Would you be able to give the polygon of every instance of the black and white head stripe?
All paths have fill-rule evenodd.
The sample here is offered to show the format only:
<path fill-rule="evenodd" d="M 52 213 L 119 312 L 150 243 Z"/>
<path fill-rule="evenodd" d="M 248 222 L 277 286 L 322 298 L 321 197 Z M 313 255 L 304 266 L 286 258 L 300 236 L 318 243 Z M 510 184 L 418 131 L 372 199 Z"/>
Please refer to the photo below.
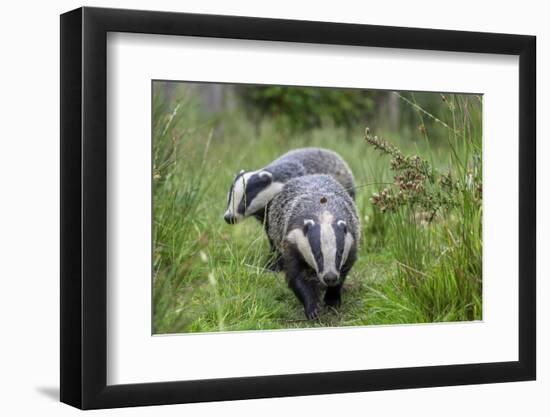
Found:
<path fill-rule="evenodd" d="M 346 222 L 343 220 L 335 220 L 334 216 L 326 210 L 319 217 L 318 221 L 311 219 L 305 219 L 303 228 L 294 228 L 287 236 L 287 240 L 295 245 L 306 263 L 314 270 L 322 283 L 327 284 L 335 284 L 335 282 L 328 282 L 328 276 L 332 281 L 339 278 L 342 267 L 345 264 L 354 241 L 352 234 L 348 231 Z"/>
<path fill-rule="evenodd" d="M 237 175 L 230 188 L 227 199 L 227 209 L 224 216 L 231 216 L 236 223 L 246 217 L 264 209 L 269 202 L 283 187 L 282 183 L 273 181 L 273 177 L 270 172 L 263 170 L 246 172 L 242 171 Z"/>

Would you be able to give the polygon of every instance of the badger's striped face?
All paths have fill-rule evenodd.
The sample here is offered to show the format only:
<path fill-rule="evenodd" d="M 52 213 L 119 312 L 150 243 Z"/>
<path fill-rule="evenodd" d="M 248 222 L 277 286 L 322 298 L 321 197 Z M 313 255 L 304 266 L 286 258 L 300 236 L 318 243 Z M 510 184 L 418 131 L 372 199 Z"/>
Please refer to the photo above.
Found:
<path fill-rule="evenodd" d="M 345 221 L 336 219 L 330 212 L 324 212 L 319 219 L 305 219 L 303 227 L 294 229 L 287 235 L 287 240 L 295 245 L 306 263 L 316 272 L 317 276 L 322 283 L 329 286 L 339 285 L 341 270 L 347 259 L 354 241 L 352 234 L 348 230 L 347 225 Z"/>
<path fill-rule="evenodd" d="M 252 215 L 265 208 L 268 203 L 277 193 L 281 191 L 283 184 L 275 181 L 274 183 L 271 172 L 261 170 L 248 172 L 242 171 L 237 175 L 232 184 L 228 193 L 227 200 L 227 208 L 224 217 L 227 223 L 232 224 L 237 223 L 246 217 Z"/>

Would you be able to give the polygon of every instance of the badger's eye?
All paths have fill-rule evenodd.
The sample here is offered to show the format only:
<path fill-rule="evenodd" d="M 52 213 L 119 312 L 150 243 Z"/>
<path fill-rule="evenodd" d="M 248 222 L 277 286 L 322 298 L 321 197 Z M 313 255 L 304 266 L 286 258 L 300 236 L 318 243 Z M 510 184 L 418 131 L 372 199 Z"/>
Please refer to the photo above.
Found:
<path fill-rule="evenodd" d="M 304 222 L 304 233 L 307 233 L 311 227 L 315 224 L 313 220 L 311 219 L 305 219 Z"/>
<path fill-rule="evenodd" d="M 347 223 L 345 221 L 341 220 L 340 219 L 337 223 L 337 226 L 341 228 L 346 234 L 347 231 Z"/>

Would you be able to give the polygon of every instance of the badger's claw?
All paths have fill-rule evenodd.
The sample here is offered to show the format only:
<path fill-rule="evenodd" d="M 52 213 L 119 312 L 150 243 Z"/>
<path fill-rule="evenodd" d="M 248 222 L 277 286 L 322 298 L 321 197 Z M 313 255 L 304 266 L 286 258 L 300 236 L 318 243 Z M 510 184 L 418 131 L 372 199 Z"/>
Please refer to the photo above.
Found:
<path fill-rule="evenodd" d="M 315 319 L 319 317 L 319 307 L 316 305 L 310 305 L 305 307 L 305 314 L 307 318 L 307 319 L 311 320 Z"/>

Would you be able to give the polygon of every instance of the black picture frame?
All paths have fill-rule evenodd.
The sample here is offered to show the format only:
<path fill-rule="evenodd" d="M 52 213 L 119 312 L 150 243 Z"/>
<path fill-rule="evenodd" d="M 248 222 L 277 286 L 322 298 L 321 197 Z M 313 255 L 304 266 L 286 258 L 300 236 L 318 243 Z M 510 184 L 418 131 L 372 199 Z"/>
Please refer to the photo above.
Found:
<path fill-rule="evenodd" d="M 79 408 L 88 409 L 319 394 L 534 380 L 536 376 L 536 126 L 536 38 L 532 36 L 287 20 L 84 7 L 61 15 L 61 306 L 60 310 L 61 330 L 61 401 Z M 107 182 L 106 41 L 108 32 L 121 32 L 277 41 L 515 55 L 519 56 L 519 325 L 519 361 L 505 362 L 266 376 L 119 385 L 107 385 L 106 301 L 107 297 Z"/>

